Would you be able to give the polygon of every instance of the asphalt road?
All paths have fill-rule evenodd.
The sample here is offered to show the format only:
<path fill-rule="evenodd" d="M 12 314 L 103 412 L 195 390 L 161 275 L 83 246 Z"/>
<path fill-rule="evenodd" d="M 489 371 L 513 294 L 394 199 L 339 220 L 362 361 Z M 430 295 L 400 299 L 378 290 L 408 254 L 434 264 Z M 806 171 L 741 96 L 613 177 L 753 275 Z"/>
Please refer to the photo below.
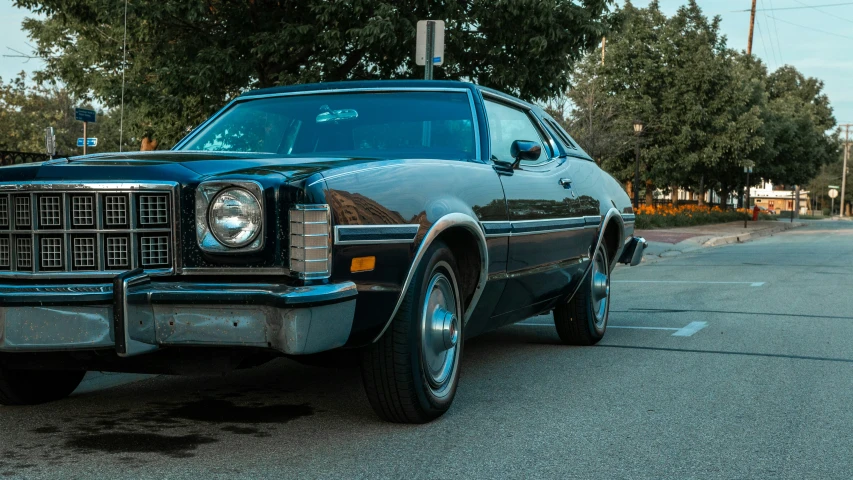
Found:
<path fill-rule="evenodd" d="M 125 375 L 93 375 L 75 396 L 54 404 L 23 408 L 0 408 L 0 475 L 13 478 L 431 478 L 734 478 L 849 479 L 853 473 L 853 278 L 853 222 L 818 222 L 793 231 L 749 243 L 712 248 L 633 268 L 620 267 L 614 275 L 611 327 L 600 346 L 583 348 L 560 346 L 549 317 L 538 317 L 470 341 L 466 346 L 463 376 L 454 407 L 444 418 L 425 426 L 401 426 L 378 422 L 364 397 L 357 368 L 315 369 L 281 361 L 257 369 L 211 378 L 130 377 Z"/>

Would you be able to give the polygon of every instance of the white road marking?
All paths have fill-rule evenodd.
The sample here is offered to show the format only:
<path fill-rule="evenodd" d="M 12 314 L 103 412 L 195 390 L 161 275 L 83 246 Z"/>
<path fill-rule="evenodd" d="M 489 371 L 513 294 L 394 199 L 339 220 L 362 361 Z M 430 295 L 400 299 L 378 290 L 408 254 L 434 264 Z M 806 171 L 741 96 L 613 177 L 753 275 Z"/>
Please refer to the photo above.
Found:
<path fill-rule="evenodd" d="M 608 325 L 607 328 L 610 329 L 612 328 L 617 329 L 627 329 L 650 330 L 665 330 L 676 331 L 680 330 L 679 328 L 663 327 L 652 327 L 632 326 L 628 326 Z"/>
<path fill-rule="evenodd" d="M 607 328 L 620 329 L 628 329 L 651 330 L 661 330 L 678 331 L 683 329 L 678 328 L 666 327 L 655 327 L 633 326 L 609 325 L 608 324 Z M 553 327 L 555 325 L 552 323 L 529 323 L 525 322 L 516 324 L 516 325 L 527 326 L 549 326 Z"/>
<path fill-rule="evenodd" d="M 752 287 L 762 287 L 767 282 L 743 282 L 721 281 L 674 281 L 652 280 L 612 280 L 611 283 L 652 283 L 675 284 L 723 284 L 744 285 L 748 285 Z"/>
<path fill-rule="evenodd" d="M 664 327 L 638 326 L 610 325 L 607 326 L 608 329 L 626 329 L 649 330 L 656 330 L 673 331 L 672 336 L 688 337 L 707 327 L 708 323 L 701 321 L 694 321 L 682 328 Z M 526 326 L 540 326 L 553 327 L 554 323 L 532 323 L 522 322 L 515 325 Z"/>
<path fill-rule="evenodd" d="M 706 327 L 708 324 L 707 322 L 699 321 L 690 322 L 687 326 L 677 330 L 672 336 L 680 336 L 687 337 L 691 336 Z"/>

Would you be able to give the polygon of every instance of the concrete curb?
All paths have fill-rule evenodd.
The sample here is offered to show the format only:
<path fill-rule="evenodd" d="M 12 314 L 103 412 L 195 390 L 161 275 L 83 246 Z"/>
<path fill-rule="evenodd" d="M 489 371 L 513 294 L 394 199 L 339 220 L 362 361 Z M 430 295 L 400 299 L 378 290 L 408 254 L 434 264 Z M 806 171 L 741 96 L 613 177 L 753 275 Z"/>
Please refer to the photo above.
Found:
<path fill-rule="evenodd" d="M 715 237 L 705 241 L 702 245 L 707 247 L 735 243 L 743 243 L 755 238 L 773 235 L 773 234 L 785 231 L 806 225 L 803 223 L 785 223 L 773 228 L 760 230 L 760 231 L 720 237 Z"/>
<path fill-rule="evenodd" d="M 706 248 L 735 243 L 744 243 L 759 238 L 772 235 L 806 225 L 805 223 L 781 223 L 773 227 L 754 232 L 750 232 L 724 236 L 698 236 L 687 239 L 675 244 L 669 244 L 661 242 L 650 242 L 643 260 L 643 264 L 656 262 L 666 258 L 676 257 L 682 254 Z"/>

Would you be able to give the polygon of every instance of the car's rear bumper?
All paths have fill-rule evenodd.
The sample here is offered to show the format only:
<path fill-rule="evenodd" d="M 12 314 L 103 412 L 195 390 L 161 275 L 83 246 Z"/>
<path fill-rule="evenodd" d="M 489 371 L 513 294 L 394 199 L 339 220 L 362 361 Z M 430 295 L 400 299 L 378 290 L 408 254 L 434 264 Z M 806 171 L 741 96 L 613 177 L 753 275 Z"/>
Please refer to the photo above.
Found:
<path fill-rule="evenodd" d="M 294 355 L 315 353 L 341 347 L 348 340 L 352 326 L 357 291 L 353 283 L 298 287 L 264 284 L 207 284 L 176 282 L 154 282 L 138 270 L 116 278 L 113 284 L 81 285 L 42 285 L 36 286 L 0 285 L 0 352 L 29 352 L 83 350 L 114 348 L 120 356 L 131 356 L 155 351 L 161 347 L 181 346 L 260 347 Z"/>
<path fill-rule="evenodd" d="M 635 266 L 641 263 L 644 251 L 647 246 L 647 241 L 641 237 L 631 237 L 625 245 L 621 256 L 618 262 L 631 266 Z"/>

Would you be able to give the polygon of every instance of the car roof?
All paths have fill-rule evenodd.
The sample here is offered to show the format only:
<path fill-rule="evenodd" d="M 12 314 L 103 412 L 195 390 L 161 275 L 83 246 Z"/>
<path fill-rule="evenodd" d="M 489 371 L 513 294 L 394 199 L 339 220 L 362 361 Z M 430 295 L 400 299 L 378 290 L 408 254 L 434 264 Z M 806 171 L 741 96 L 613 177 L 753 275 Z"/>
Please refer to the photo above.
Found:
<path fill-rule="evenodd" d="M 240 98 L 300 92 L 317 91 L 325 91 L 345 89 L 379 89 L 410 88 L 465 88 L 473 91 L 478 90 L 486 92 L 525 104 L 530 108 L 536 108 L 536 106 L 500 91 L 474 84 L 469 82 L 445 80 L 364 80 L 360 81 L 325 82 L 323 83 L 301 84 L 253 90 L 243 93 Z"/>

